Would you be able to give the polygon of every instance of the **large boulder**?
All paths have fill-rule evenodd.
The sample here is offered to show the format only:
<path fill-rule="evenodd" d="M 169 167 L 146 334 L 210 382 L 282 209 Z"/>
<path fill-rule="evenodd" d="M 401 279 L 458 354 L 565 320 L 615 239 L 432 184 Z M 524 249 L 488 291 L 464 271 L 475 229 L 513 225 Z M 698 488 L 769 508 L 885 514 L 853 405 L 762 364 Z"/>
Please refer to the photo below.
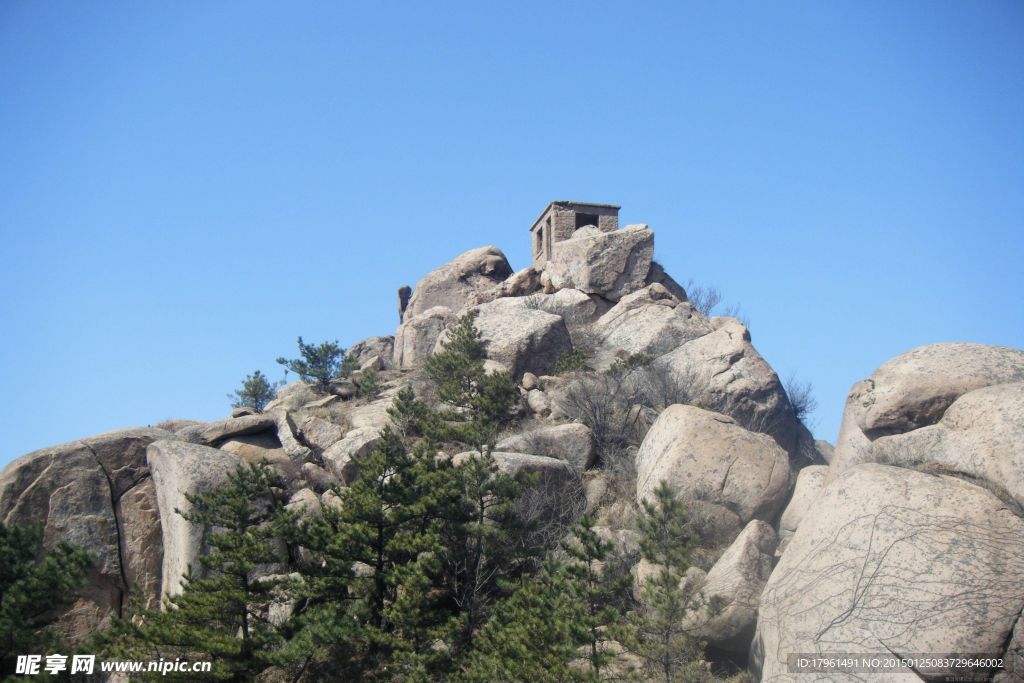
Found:
<path fill-rule="evenodd" d="M 781 550 L 796 531 L 807 512 L 824 486 L 828 475 L 828 467 L 823 465 L 813 465 L 801 469 L 797 476 L 793 493 L 779 521 L 779 545 Z"/>
<path fill-rule="evenodd" d="M 346 357 L 352 357 L 359 368 L 371 367 L 379 370 L 390 369 L 393 361 L 395 338 L 391 336 L 372 336 L 352 345 L 347 351 Z"/>
<path fill-rule="evenodd" d="M 798 455 L 801 438 L 811 439 L 794 414 L 782 384 L 775 372 L 752 345 L 748 329 L 738 320 L 728 317 L 717 317 L 710 320 L 711 332 L 682 345 L 659 358 L 655 365 L 674 376 L 675 380 L 687 388 L 693 402 L 728 415 L 750 430 L 771 435 L 792 457 Z"/>
<path fill-rule="evenodd" d="M 758 519 L 749 523 L 708 572 L 698 593 L 698 608 L 685 619 L 686 630 L 722 648 L 738 652 L 747 652 L 753 636 L 761 593 L 771 573 L 777 537 L 771 526 Z"/>
<path fill-rule="evenodd" d="M 553 254 L 545 267 L 545 273 L 554 289 L 573 288 L 588 294 L 596 294 L 615 302 L 626 295 L 645 287 L 652 260 L 654 245 L 653 233 L 646 225 L 631 225 L 621 230 L 606 233 L 595 230 L 578 230 L 572 238 L 554 244 Z"/>
<path fill-rule="evenodd" d="M 708 516 L 715 527 L 715 533 L 726 535 L 720 539 L 730 543 L 743 526 L 753 519 L 772 521 L 784 502 L 788 492 L 790 469 L 787 454 L 767 435 L 750 432 L 725 415 L 688 405 L 671 405 L 659 415 L 645 437 L 636 455 L 637 501 L 648 500 L 663 479 L 689 504 L 696 516 Z"/>
<path fill-rule="evenodd" d="M 264 413 L 262 414 L 255 414 L 214 422 L 205 427 L 201 435 L 201 442 L 205 445 L 217 445 L 222 442 L 235 437 L 276 430 L 277 422 L 273 414 Z"/>
<path fill-rule="evenodd" d="M 539 375 L 552 373 L 559 357 L 573 348 L 567 328 L 561 317 L 529 306 L 525 298 L 499 299 L 473 308 L 477 315 L 475 323 L 485 344 L 488 358 L 501 363 L 517 378 L 527 371 Z M 435 352 L 441 349 L 446 340 L 446 334 L 441 334 L 435 347 Z"/>
<path fill-rule="evenodd" d="M 343 438 L 345 432 L 344 428 L 325 419 L 311 415 L 305 415 L 296 421 L 298 435 L 302 442 L 318 452 L 325 450 Z"/>
<path fill-rule="evenodd" d="M 356 428 L 350 431 L 339 441 L 330 446 L 322 455 L 326 468 L 336 477 L 347 485 L 352 483 L 358 475 L 358 467 L 354 459 L 364 457 L 370 453 L 380 441 L 380 428 L 370 426 Z"/>
<path fill-rule="evenodd" d="M 51 548 L 62 540 L 84 548 L 93 558 L 83 589 L 59 618 L 58 627 L 73 643 L 80 642 L 108 624 L 111 614 L 120 616 L 129 592 L 141 594 L 144 603 L 155 604 L 160 573 L 159 518 L 153 505 L 154 493 L 145 451 L 155 440 L 178 438 L 166 430 L 148 428 L 116 431 L 36 451 L 11 462 L 0 475 L 0 519 L 5 524 L 42 526 L 44 548 Z"/>
<path fill-rule="evenodd" d="M 871 461 L 871 441 L 882 436 L 907 432 L 937 423 L 947 408 L 963 394 L 991 385 L 1024 381 L 1024 350 L 970 343 L 943 343 L 918 347 L 885 362 L 866 380 L 856 383 L 849 393 L 831 466 L 836 474 L 856 464 Z"/>
<path fill-rule="evenodd" d="M 561 317 L 569 327 L 591 323 L 609 308 L 608 302 L 595 295 L 589 295 L 579 290 L 568 288 L 559 290 L 552 294 L 532 294 L 525 301 L 526 305 Z"/>
<path fill-rule="evenodd" d="M 441 333 L 455 318 L 450 308 L 439 306 L 427 310 L 401 324 L 396 332 L 394 347 L 393 366 L 401 370 L 420 366 L 432 352 Z"/>
<path fill-rule="evenodd" d="M 1024 382 L 990 386 L 966 393 L 950 406 L 937 424 L 901 434 L 878 438 L 871 444 L 870 459 L 875 462 L 966 476 L 1002 490 L 1024 511 Z"/>
<path fill-rule="evenodd" d="M 439 305 L 456 312 L 477 302 L 477 296 L 490 290 L 510 276 L 513 272 L 503 252 L 493 245 L 468 251 L 429 273 L 417 283 L 402 317 L 403 323 Z"/>
<path fill-rule="evenodd" d="M 752 670 L 764 681 L 863 681 L 854 675 L 789 673 L 787 654 L 891 653 L 895 656 L 928 653 L 1002 654 L 1024 602 L 1024 522 L 991 492 L 960 479 L 876 464 L 854 466 L 832 481 L 809 509 L 763 591 L 759 609 L 758 632 L 752 647 Z M 906 669 L 872 680 L 919 680 Z"/>
<path fill-rule="evenodd" d="M 656 357 L 672 351 L 687 342 L 713 332 L 710 322 L 688 303 L 682 302 L 660 284 L 653 284 L 624 297 L 595 323 L 594 330 L 599 336 L 601 345 L 610 354 L 645 354 Z"/>
<path fill-rule="evenodd" d="M 582 472 L 593 465 L 595 453 L 593 434 L 587 426 L 579 423 L 568 423 L 559 425 L 544 426 L 505 438 L 496 444 L 496 449 L 500 451 L 509 451 L 551 457 L 566 461 Z"/>
<path fill-rule="evenodd" d="M 187 497 L 223 484 L 241 463 L 240 459 L 224 451 L 190 443 L 163 440 L 154 442 L 147 448 L 147 456 L 152 474 L 160 516 L 163 554 L 161 597 L 167 597 L 181 592 L 181 580 L 191 566 L 196 572 L 201 572 L 197 559 L 202 550 L 206 530 L 186 520 L 178 511 L 186 513 L 192 509 Z"/>

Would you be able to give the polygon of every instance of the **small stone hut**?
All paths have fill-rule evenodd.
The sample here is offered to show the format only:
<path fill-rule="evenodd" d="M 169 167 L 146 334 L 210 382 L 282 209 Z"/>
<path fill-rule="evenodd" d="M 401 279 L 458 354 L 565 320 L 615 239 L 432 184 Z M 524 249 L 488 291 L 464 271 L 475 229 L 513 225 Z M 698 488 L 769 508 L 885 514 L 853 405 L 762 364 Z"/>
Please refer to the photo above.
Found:
<path fill-rule="evenodd" d="M 553 246 L 559 242 L 571 238 L 575 231 L 586 226 L 594 226 L 603 232 L 611 232 L 618 229 L 618 213 L 621 206 L 560 200 L 549 204 L 530 228 L 533 259 L 532 264 L 535 268 L 541 266 L 551 258 Z"/>

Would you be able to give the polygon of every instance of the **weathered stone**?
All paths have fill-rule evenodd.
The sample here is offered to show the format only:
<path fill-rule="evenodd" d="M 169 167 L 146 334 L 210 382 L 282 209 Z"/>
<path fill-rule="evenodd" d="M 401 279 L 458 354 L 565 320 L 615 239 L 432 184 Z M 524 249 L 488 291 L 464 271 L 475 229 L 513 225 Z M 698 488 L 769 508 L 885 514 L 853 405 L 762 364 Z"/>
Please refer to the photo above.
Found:
<path fill-rule="evenodd" d="M 779 521 L 779 553 L 798 528 L 807 511 L 811 506 L 825 485 L 828 474 L 828 466 L 817 465 L 805 467 L 799 471 L 792 496 Z"/>
<path fill-rule="evenodd" d="M 242 417 L 230 419 L 212 423 L 205 428 L 202 435 L 202 442 L 206 445 L 214 445 L 221 441 L 234 437 L 252 434 L 276 429 L 276 420 L 272 414 L 255 414 Z"/>
<path fill-rule="evenodd" d="M 435 307 L 445 307 L 456 313 L 475 303 L 477 295 L 485 292 L 512 275 L 512 270 L 501 250 L 493 246 L 470 250 L 431 272 L 418 282 L 414 289 L 403 319 L 407 322 Z"/>
<path fill-rule="evenodd" d="M 532 412 L 537 415 L 544 416 L 549 415 L 551 408 L 550 400 L 543 390 L 535 389 L 527 392 L 527 404 Z"/>
<path fill-rule="evenodd" d="M 393 364 L 395 368 L 406 369 L 421 365 L 431 354 L 441 333 L 454 319 L 451 309 L 439 306 L 425 311 L 419 315 L 403 323 L 396 331 Z"/>
<path fill-rule="evenodd" d="M 274 400 L 267 404 L 264 409 L 264 415 L 280 410 L 295 410 L 320 399 L 324 398 L 312 385 L 302 381 L 294 381 L 278 389 Z"/>
<path fill-rule="evenodd" d="M 591 323 L 610 308 L 610 304 L 596 295 L 589 295 L 579 290 L 568 288 L 559 290 L 551 294 L 535 294 L 527 298 L 524 302 L 529 306 L 562 317 L 566 325 L 571 327 Z"/>
<path fill-rule="evenodd" d="M 341 439 L 345 435 L 345 430 L 336 424 L 312 415 L 306 415 L 298 423 L 298 435 L 303 442 L 310 447 L 319 451 L 323 451 Z"/>
<path fill-rule="evenodd" d="M 527 372 L 522 375 L 521 385 L 524 390 L 528 391 L 539 388 L 537 376 L 529 372 Z"/>
<path fill-rule="evenodd" d="M 304 479 L 315 492 L 322 493 L 328 489 L 337 481 L 335 477 L 325 469 L 311 462 L 302 463 L 300 470 Z"/>
<path fill-rule="evenodd" d="M 686 387 L 694 402 L 730 416 L 750 430 L 771 435 L 792 456 L 796 456 L 802 429 L 792 410 L 787 396 L 777 375 L 751 344 L 748 329 L 736 319 L 719 317 L 711 320 L 712 332 L 686 343 L 658 359 L 655 364 L 673 373 L 677 382 Z"/>
<path fill-rule="evenodd" d="M 662 355 L 679 347 L 687 342 L 712 332 L 712 325 L 688 303 L 679 300 L 660 284 L 652 284 L 623 298 L 597 321 L 593 329 L 599 336 L 603 348 L 611 353 L 646 354 L 655 357 Z"/>
<path fill-rule="evenodd" d="M 905 432 L 935 423 L 957 398 L 970 391 L 995 384 L 1024 381 L 1024 351 L 1012 348 L 965 343 L 924 345 L 888 361 L 871 375 L 872 388 L 864 401 L 868 403 L 858 421 L 858 426 L 871 437 L 887 434 Z"/>
<path fill-rule="evenodd" d="M 857 680 L 854 676 L 789 674 L 787 653 L 891 653 L 898 655 L 933 653 L 1001 654 L 1024 603 L 1024 522 L 988 491 L 960 479 L 876 464 L 862 464 L 845 471 L 828 485 L 805 515 L 764 589 L 759 608 L 758 632 L 752 648 L 752 672 L 765 681 L 822 681 Z M 906 669 L 889 673 L 884 680 L 918 680 Z"/>
<path fill-rule="evenodd" d="M 537 309 L 529 308 L 523 298 L 498 299 L 474 308 L 477 313 L 475 324 L 485 344 L 488 358 L 503 363 L 516 379 L 528 371 L 536 374 L 545 374 L 553 371 L 557 359 L 572 348 L 567 328 L 560 317 Z M 446 335 L 442 333 L 435 346 L 435 352 L 443 347 Z"/>
<path fill-rule="evenodd" d="M 159 548 L 143 546 L 161 524 L 150 504 L 150 471 L 145 456 L 147 446 L 157 439 L 177 439 L 172 433 L 160 429 L 147 428 L 115 431 L 33 452 L 10 463 L 0 475 L 0 520 L 11 525 L 41 525 L 44 548 L 51 548 L 62 540 L 84 548 L 93 558 L 84 587 L 69 606 L 59 614 L 57 628 L 74 643 L 79 643 L 106 625 L 111 614 L 120 615 L 127 591 L 140 592 L 144 602 L 152 603 L 155 597 L 154 586 L 159 576 L 159 569 L 154 573 L 150 553 L 159 553 Z"/>
<path fill-rule="evenodd" d="M 699 608 L 688 615 L 685 621 L 686 630 L 722 648 L 738 652 L 747 652 L 753 636 L 761 593 L 771 573 L 777 537 L 773 529 L 765 522 L 755 520 L 749 522 L 737 538 L 708 572 L 698 593 Z"/>
<path fill-rule="evenodd" d="M 360 368 L 371 367 L 378 370 L 390 369 L 393 361 L 395 337 L 389 336 L 374 336 L 353 344 L 347 351 L 346 357 L 353 357 Z"/>
<path fill-rule="evenodd" d="M 232 409 L 230 416 L 232 418 L 239 418 L 258 414 L 260 412 L 248 407 L 240 406 Z"/>
<path fill-rule="evenodd" d="M 788 491 L 790 467 L 786 453 L 767 435 L 753 433 L 741 427 L 730 417 L 691 406 L 673 405 L 662 412 L 645 437 L 636 456 L 638 501 L 648 500 L 663 479 L 686 501 L 699 501 L 734 513 L 743 526 L 753 519 L 771 520 L 784 502 Z M 730 541 L 740 529 L 736 529 L 725 541 Z"/>
<path fill-rule="evenodd" d="M 683 287 L 671 277 L 657 261 L 652 261 L 651 266 L 645 281 L 648 285 L 657 283 L 664 287 L 668 292 L 681 301 L 688 301 L 688 296 Z"/>
<path fill-rule="evenodd" d="M 301 516 L 306 517 L 318 514 L 321 509 L 321 503 L 319 498 L 310 488 L 303 488 L 293 494 L 286 505 L 286 509 L 296 512 Z"/>
<path fill-rule="evenodd" d="M 937 423 L 950 405 L 963 394 L 991 385 L 1024 381 L 1024 351 L 1004 347 L 965 343 L 946 343 L 919 347 L 891 359 L 878 368 L 869 379 L 856 383 L 851 389 L 847 399 L 839 435 L 831 462 L 832 474 L 836 475 L 854 465 L 872 460 L 871 441 L 879 437 L 906 432 Z"/>
<path fill-rule="evenodd" d="M 163 554 L 161 596 L 166 597 L 181 592 L 181 580 L 190 566 L 198 573 L 201 569 L 197 561 L 203 545 L 205 530 L 186 520 L 178 511 L 186 513 L 192 509 L 187 497 L 223 484 L 242 462 L 238 458 L 221 450 L 193 444 L 170 441 L 155 441 L 147 448 L 147 456 L 152 474 L 160 516 Z"/>
<path fill-rule="evenodd" d="M 604 233 L 600 232 L 588 233 L 583 230 L 577 231 L 572 238 L 558 243 L 555 247 L 553 256 L 547 263 L 545 270 L 554 289 L 573 288 L 589 294 L 597 294 L 614 301 L 645 286 L 653 254 L 653 233 L 645 225 L 631 225 L 619 231 Z"/>
<path fill-rule="evenodd" d="M 906 433 L 879 438 L 872 443 L 869 458 L 875 462 L 965 476 L 994 489 L 998 489 L 1017 502 L 1018 510 L 1024 511 L 1024 383 L 1012 383 L 986 387 L 964 394 L 951 405 L 937 424 Z"/>
<path fill-rule="evenodd" d="M 556 458 L 570 463 L 578 470 L 582 471 L 593 465 L 595 454 L 593 435 L 589 428 L 579 422 L 559 425 L 545 426 L 526 432 L 514 435 L 499 441 L 496 445 L 497 450 L 532 454 Z"/>
<path fill-rule="evenodd" d="M 287 454 L 282 447 L 275 432 L 265 432 L 256 434 L 239 436 L 222 442 L 216 447 L 235 456 L 249 464 L 255 464 L 265 460 L 274 465 L 279 465 L 290 461 Z"/>
<path fill-rule="evenodd" d="M 296 430 L 287 411 L 280 409 L 269 413 L 275 420 L 277 438 L 288 457 L 297 462 L 303 462 L 309 460 L 313 454 L 312 450 L 301 443 L 296 434 Z"/>
<path fill-rule="evenodd" d="M 327 469 L 336 477 L 347 485 L 352 483 L 358 475 L 358 468 L 353 458 L 366 457 L 380 441 L 380 428 L 370 426 L 357 428 L 350 431 L 340 440 L 327 449 L 322 456 Z"/>
<path fill-rule="evenodd" d="M 827 463 L 831 463 L 834 453 L 834 446 L 827 441 L 819 439 L 814 441 L 814 446 L 818 455 L 818 459 L 822 462 Z"/>

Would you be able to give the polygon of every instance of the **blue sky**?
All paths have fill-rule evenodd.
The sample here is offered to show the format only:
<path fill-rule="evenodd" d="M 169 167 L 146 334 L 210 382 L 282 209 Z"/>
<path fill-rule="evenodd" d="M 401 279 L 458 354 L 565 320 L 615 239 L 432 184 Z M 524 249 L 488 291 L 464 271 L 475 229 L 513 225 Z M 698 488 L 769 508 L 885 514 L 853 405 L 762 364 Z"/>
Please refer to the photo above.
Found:
<path fill-rule="evenodd" d="M 468 248 L 496 243 L 517 269 L 529 264 L 528 226 L 549 199 L 568 198 L 621 204 L 623 223 L 646 222 L 656 231 L 656 256 L 677 280 L 714 284 L 749 317 L 754 343 L 783 378 L 794 371 L 817 387 L 816 435 L 834 440 L 847 390 L 886 359 L 923 343 L 960 340 L 1024 347 L 1024 4 L 1017 2 L 910 2 L 488 3 L 34 2 L 0 2 L 0 326 L 2 462 L 37 448 L 119 427 L 154 423 L 169 418 L 218 419 L 230 410 L 225 395 L 257 367 L 278 378 L 277 356 L 294 354 L 295 337 L 349 343 L 396 328 L 396 290 Z"/>

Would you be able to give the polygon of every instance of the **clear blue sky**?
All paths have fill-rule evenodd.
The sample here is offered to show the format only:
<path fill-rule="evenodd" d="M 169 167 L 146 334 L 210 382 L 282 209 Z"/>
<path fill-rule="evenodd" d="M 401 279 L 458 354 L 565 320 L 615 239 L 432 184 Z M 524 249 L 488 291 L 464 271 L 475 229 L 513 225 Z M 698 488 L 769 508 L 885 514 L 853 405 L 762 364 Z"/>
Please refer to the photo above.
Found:
<path fill-rule="evenodd" d="M 622 204 L 622 221 L 649 223 L 656 233 L 656 255 L 676 279 L 715 284 L 749 316 L 754 344 L 783 377 L 794 371 L 814 383 L 819 399 L 816 434 L 833 441 L 848 388 L 888 358 L 923 343 L 963 340 L 1024 347 L 1024 5 L 1019 1 L 594 3 L 88 2 L 0 2 L 0 377 L 1 463 L 33 449 L 115 428 L 178 418 L 217 419 L 229 413 L 226 395 L 254 368 L 279 377 L 275 357 L 294 354 L 295 338 L 352 342 L 396 328 L 396 289 L 470 247 L 496 243 L 517 269 L 528 264 L 528 226 L 549 199 L 569 198 Z"/>

